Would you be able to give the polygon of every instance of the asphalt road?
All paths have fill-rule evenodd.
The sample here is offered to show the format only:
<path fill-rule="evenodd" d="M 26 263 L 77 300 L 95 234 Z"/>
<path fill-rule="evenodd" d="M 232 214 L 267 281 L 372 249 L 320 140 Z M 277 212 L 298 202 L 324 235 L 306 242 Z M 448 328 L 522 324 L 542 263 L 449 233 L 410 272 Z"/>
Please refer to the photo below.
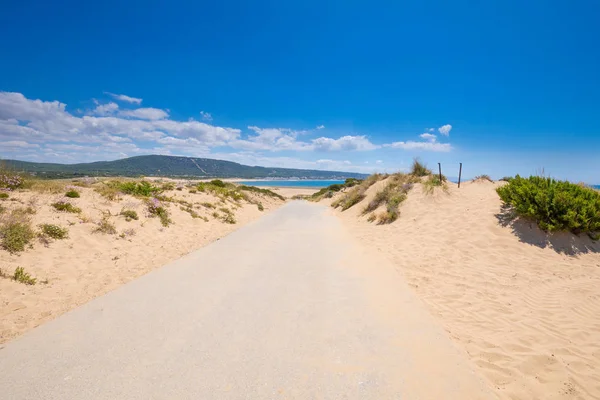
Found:
<path fill-rule="evenodd" d="M 155 271 L 35 329 L 0 348 L 0 398 L 8 400 L 32 399 L 145 399 L 495 399 L 488 386 L 408 288 L 394 267 L 372 250 L 364 248 L 347 233 L 338 219 L 325 207 L 304 202 L 293 202 L 216 242 Z"/>

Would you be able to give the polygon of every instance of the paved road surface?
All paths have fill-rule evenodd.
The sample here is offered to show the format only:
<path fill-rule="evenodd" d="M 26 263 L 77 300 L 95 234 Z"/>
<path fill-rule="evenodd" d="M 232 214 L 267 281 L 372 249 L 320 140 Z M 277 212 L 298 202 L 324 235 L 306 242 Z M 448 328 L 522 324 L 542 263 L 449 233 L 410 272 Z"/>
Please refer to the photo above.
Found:
<path fill-rule="evenodd" d="M 8 400 L 75 399 L 200 399 L 482 399 L 495 398 L 467 360 L 431 318 L 391 265 L 347 235 L 338 219 L 322 206 L 303 202 L 293 202 L 222 239 L 37 328 L 0 349 L 0 398 Z"/>

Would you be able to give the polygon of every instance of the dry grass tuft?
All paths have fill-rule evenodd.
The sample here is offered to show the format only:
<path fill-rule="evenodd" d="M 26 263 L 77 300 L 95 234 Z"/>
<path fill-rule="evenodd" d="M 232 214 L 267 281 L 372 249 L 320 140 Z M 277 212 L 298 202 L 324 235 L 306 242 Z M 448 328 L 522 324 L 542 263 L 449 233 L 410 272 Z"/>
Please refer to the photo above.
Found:
<path fill-rule="evenodd" d="M 350 208 L 361 201 L 366 197 L 366 192 L 370 186 L 371 186 L 381 179 L 384 179 L 385 176 L 381 174 L 375 174 L 370 176 L 356 186 L 352 187 L 349 191 L 345 193 L 333 202 L 332 201 L 331 207 L 336 208 L 341 207 L 342 211 L 344 211 Z"/>

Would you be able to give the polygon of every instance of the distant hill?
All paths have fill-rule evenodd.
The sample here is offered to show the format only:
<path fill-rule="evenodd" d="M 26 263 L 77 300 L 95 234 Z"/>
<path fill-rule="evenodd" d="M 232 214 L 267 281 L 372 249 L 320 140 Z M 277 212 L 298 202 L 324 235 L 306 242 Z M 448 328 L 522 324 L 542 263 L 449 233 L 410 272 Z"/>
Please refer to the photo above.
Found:
<path fill-rule="evenodd" d="M 52 178 L 66 178 L 86 176 L 127 176 L 131 177 L 146 176 L 226 178 L 231 177 L 248 178 L 298 178 L 311 179 L 361 178 L 367 175 L 347 172 L 263 167 L 257 166 L 248 166 L 229 161 L 201 158 L 155 155 L 133 157 L 112 161 L 105 161 L 89 163 L 69 164 L 39 163 L 14 160 L 1 160 L 7 167 L 19 171 L 29 172 L 41 177 Z"/>

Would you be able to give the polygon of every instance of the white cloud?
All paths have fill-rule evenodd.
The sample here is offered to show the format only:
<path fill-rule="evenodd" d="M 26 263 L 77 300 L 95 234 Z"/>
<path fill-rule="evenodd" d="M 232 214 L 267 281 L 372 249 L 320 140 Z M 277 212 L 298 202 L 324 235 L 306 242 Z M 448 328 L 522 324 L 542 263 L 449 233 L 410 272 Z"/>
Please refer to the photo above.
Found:
<path fill-rule="evenodd" d="M 142 103 L 142 99 L 140 98 L 136 98 L 132 97 L 122 94 L 116 94 L 108 92 L 103 92 L 106 94 L 112 97 L 117 100 L 134 104 L 138 104 L 138 105 Z"/>
<path fill-rule="evenodd" d="M 377 164 L 381 164 L 384 162 L 381 160 L 376 160 L 375 163 Z"/>
<path fill-rule="evenodd" d="M 0 148 L 38 148 L 41 147 L 37 144 L 33 144 L 23 141 L 7 141 L 3 142 L 0 142 Z"/>
<path fill-rule="evenodd" d="M 322 137 L 312 140 L 312 149 L 319 151 L 343 151 L 356 150 L 360 151 L 373 150 L 379 147 L 370 142 L 365 136 L 350 136 L 346 135 L 337 139 Z"/>
<path fill-rule="evenodd" d="M 427 128 L 427 131 L 432 132 L 434 132 L 435 129 L 433 128 Z"/>
<path fill-rule="evenodd" d="M 213 119 L 212 115 L 208 112 L 202 111 L 200 111 L 200 114 L 203 120 L 211 122 Z"/>
<path fill-rule="evenodd" d="M 166 118 L 170 115 L 165 111 L 160 109 L 154 108 L 137 108 L 139 109 L 127 110 L 121 111 L 119 114 L 120 116 L 136 118 L 146 120 L 161 120 Z"/>
<path fill-rule="evenodd" d="M 449 152 L 452 148 L 449 143 L 427 142 L 421 142 L 409 141 L 405 142 L 401 141 L 388 144 L 384 145 L 384 147 L 407 150 L 421 150 L 439 152 Z"/>
<path fill-rule="evenodd" d="M 424 133 L 420 135 L 420 137 L 427 140 L 431 142 L 435 142 L 437 138 L 436 135 L 428 133 Z"/>
<path fill-rule="evenodd" d="M 447 124 L 445 125 L 444 125 L 439 128 L 438 129 L 439 133 L 445 136 L 449 136 L 449 134 L 452 129 L 452 125 L 448 124 Z"/>
<path fill-rule="evenodd" d="M 118 109 L 119 108 L 117 104 L 113 102 L 110 102 L 110 103 L 99 105 L 92 111 L 92 114 L 100 116 L 113 115 Z"/>
<path fill-rule="evenodd" d="M 324 125 L 320 125 L 315 128 L 318 130 L 320 130 L 325 128 L 325 126 Z"/>

